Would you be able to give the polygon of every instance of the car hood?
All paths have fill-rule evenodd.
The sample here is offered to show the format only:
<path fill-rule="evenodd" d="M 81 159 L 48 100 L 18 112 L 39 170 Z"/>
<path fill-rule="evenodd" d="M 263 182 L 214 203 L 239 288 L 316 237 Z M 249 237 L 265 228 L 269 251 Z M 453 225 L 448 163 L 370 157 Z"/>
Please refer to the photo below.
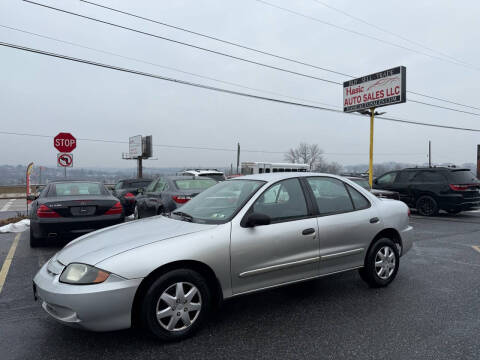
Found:
<path fill-rule="evenodd" d="M 210 229 L 217 225 L 211 225 L 199 224 L 172 219 L 162 216 L 158 216 L 130 222 L 99 230 L 83 236 L 70 243 L 54 256 L 57 260 L 64 265 L 74 262 L 84 263 L 94 265 L 108 258 L 129 250 L 152 243 L 173 238 L 180 236 Z"/>

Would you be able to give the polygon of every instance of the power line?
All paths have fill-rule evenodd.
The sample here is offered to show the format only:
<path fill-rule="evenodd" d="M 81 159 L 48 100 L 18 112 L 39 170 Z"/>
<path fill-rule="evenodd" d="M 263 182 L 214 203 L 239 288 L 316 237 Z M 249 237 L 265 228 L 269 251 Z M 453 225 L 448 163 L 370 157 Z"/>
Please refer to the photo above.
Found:
<path fill-rule="evenodd" d="M 312 64 L 297 59 L 293 59 L 288 57 L 263 50 L 257 49 L 244 45 L 210 35 L 205 34 L 178 26 L 159 21 L 136 14 L 100 4 L 91 1 L 83 0 L 79 1 L 95 6 L 143 20 L 188 33 L 205 38 L 213 40 L 233 46 L 251 51 L 283 60 L 320 70 L 352 78 L 359 77 L 353 75 Z M 473 109 L 480 110 L 480 108 L 444 99 L 413 91 L 406 91 L 409 93 L 428 98 Z"/>
<path fill-rule="evenodd" d="M 346 32 L 350 33 L 386 44 L 409 51 L 415 53 L 435 59 L 446 62 L 456 65 L 472 69 L 477 71 L 480 70 L 479 68 L 470 66 L 454 61 L 444 58 L 436 56 L 417 50 L 398 44 L 379 38 L 370 35 L 338 25 L 328 22 L 312 16 L 308 15 L 277 5 L 271 3 L 264 0 L 253 0 L 255 1 L 271 7 L 279 9 L 286 12 L 318 22 L 328 26 L 336 28 Z"/>
<path fill-rule="evenodd" d="M 350 18 L 360 22 L 383 32 L 396 37 L 400 39 L 410 43 L 424 48 L 432 52 L 457 62 L 462 63 L 469 66 L 475 66 L 462 60 L 457 59 L 451 56 L 420 43 L 381 27 L 375 24 L 353 15 L 343 10 L 334 7 L 322 1 L 318 0 L 311 0 L 317 3 L 332 10 L 342 14 Z"/>
<path fill-rule="evenodd" d="M 40 6 L 46 8 L 82 18 L 118 28 L 134 32 L 170 42 L 180 45 L 190 47 L 199 50 L 222 56 L 240 61 L 283 72 L 320 81 L 337 85 L 342 85 L 342 83 L 310 75 L 263 63 L 229 54 L 188 43 L 176 40 L 162 36 L 140 30 L 117 24 L 99 19 L 84 15 L 62 9 L 28 0 L 22 0 L 25 2 Z"/>
<path fill-rule="evenodd" d="M 237 152 L 237 149 L 223 148 L 216 148 L 200 146 L 185 146 L 179 145 L 157 144 L 153 144 L 154 147 L 167 148 L 183 149 L 202 150 L 217 151 L 228 152 Z M 50 135 L 38 134 L 15 132 L 0 131 L 0 135 L 8 135 L 23 136 L 32 137 L 49 138 L 53 139 L 55 137 Z M 77 140 L 91 142 L 109 143 L 118 144 L 128 144 L 128 141 L 110 140 L 105 139 L 83 138 L 77 138 Z M 260 150 L 242 149 L 242 152 L 253 153 L 285 154 L 285 151 L 274 151 Z M 387 156 L 398 155 L 403 155 L 408 156 L 415 155 L 419 155 L 422 153 L 378 153 L 375 155 L 383 155 Z M 325 153 L 324 151 L 323 155 L 337 155 L 354 156 L 356 155 L 363 156 L 367 153 Z"/>
<path fill-rule="evenodd" d="M 184 85 L 205 89 L 218 92 L 260 100 L 268 101 L 281 104 L 290 105 L 306 108 L 327 111 L 329 112 L 346 114 L 339 110 L 308 104 L 261 96 L 212 86 L 195 83 L 173 78 L 166 77 L 154 74 L 116 66 L 64 55 L 27 47 L 10 43 L 0 42 L 0 46 L 7 47 L 23 51 L 70 61 L 127 73 L 171 82 Z M 474 132 L 480 132 L 480 129 L 467 128 L 428 123 L 414 121 L 380 116 L 378 118 L 389 121 L 412 124 L 422 126 L 441 128 Z M 352 115 L 362 116 L 362 115 L 354 113 L 346 113 Z"/>
<path fill-rule="evenodd" d="M 257 91 L 292 99 L 310 102 L 339 108 L 337 105 L 325 103 L 314 100 L 296 97 L 268 90 L 251 87 L 236 83 L 198 74 L 159 64 L 128 56 L 126 56 L 116 53 L 83 45 L 68 41 L 21 29 L 0 24 L 0 27 L 19 32 L 42 38 L 89 50 L 137 62 L 165 69 L 200 78 L 234 86 L 245 89 Z"/>

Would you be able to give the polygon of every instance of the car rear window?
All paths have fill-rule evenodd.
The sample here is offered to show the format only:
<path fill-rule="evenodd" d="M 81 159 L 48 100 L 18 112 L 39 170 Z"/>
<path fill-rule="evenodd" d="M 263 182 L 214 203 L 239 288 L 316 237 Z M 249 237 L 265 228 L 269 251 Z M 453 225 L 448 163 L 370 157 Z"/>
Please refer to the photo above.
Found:
<path fill-rule="evenodd" d="M 202 174 L 198 176 L 204 177 L 208 177 L 217 181 L 223 181 L 225 180 L 225 176 L 223 174 L 215 173 L 211 173 L 207 174 Z"/>
<path fill-rule="evenodd" d="M 210 179 L 187 179 L 185 180 L 175 180 L 174 182 L 176 187 L 180 190 L 192 190 L 190 189 L 199 190 L 203 190 L 208 188 L 218 183 L 214 180 Z"/>
<path fill-rule="evenodd" d="M 480 182 L 478 180 L 473 173 L 469 170 L 463 169 L 465 170 L 454 170 L 450 172 L 450 181 L 454 184 L 469 184 L 476 183 Z"/>
<path fill-rule="evenodd" d="M 71 196 L 94 195 L 101 195 L 105 194 L 104 186 L 98 183 L 82 182 L 73 182 L 71 183 L 60 183 L 52 184 L 48 192 L 48 197 L 57 196 Z"/>
<path fill-rule="evenodd" d="M 125 182 L 123 188 L 143 188 L 149 185 L 151 181 L 152 180 L 143 180 L 139 181 L 135 181 Z"/>

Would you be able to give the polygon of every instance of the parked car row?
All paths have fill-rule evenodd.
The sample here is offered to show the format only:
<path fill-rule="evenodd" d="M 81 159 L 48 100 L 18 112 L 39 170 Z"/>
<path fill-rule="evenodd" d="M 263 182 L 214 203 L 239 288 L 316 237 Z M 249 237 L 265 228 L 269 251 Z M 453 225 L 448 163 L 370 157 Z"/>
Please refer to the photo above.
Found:
<path fill-rule="evenodd" d="M 130 222 L 85 235 L 65 247 L 45 263 L 33 279 L 34 297 L 40 301 L 44 310 L 59 323 L 96 331 L 120 330 L 137 325 L 159 339 L 169 341 L 184 339 L 203 326 L 218 304 L 228 298 L 351 270 L 358 270 L 362 279 L 371 287 L 385 287 L 394 280 L 399 269 L 400 259 L 412 247 L 412 228 L 409 224 L 409 209 L 403 202 L 380 200 L 370 192 L 344 177 L 303 172 L 248 175 L 217 183 L 213 179 L 192 177 L 159 178 L 150 184 L 145 199 L 158 188 L 160 202 L 167 204 L 175 196 L 183 196 L 183 201 L 205 189 L 186 203 L 165 215 Z M 74 196 L 73 185 L 56 183 L 48 186 L 61 189 L 67 198 Z M 82 213 L 83 205 L 68 209 L 73 214 Z M 85 194 L 91 194 L 90 185 L 80 187 Z M 93 194 L 104 191 L 99 185 Z"/>

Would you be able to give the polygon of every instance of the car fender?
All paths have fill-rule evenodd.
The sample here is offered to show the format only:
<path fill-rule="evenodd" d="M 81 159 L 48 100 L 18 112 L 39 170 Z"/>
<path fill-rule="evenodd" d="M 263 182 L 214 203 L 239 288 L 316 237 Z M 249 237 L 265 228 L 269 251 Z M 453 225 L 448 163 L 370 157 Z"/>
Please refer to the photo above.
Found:
<path fill-rule="evenodd" d="M 230 264 L 230 244 L 231 222 L 219 225 L 209 230 L 188 234 L 138 247 L 113 256 L 99 262 L 96 266 L 101 269 L 108 271 L 127 279 L 133 279 L 144 278 L 159 268 L 174 262 L 183 261 L 194 261 L 202 263 L 212 269 L 216 276 L 222 289 L 223 297 L 226 298 L 231 296 Z"/>

